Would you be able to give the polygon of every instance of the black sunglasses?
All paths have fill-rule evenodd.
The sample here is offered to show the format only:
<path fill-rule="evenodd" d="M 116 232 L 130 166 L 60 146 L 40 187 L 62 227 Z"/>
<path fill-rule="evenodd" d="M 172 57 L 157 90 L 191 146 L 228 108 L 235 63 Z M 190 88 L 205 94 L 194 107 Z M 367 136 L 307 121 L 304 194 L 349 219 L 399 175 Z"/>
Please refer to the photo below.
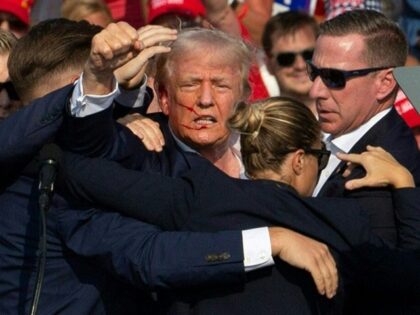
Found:
<path fill-rule="evenodd" d="M 300 52 L 286 52 L 280 53 L 276 55 L 276 59 L 279 66 L 286 67 L 292 66 L 294 63 L 297 56 L 298 55 L 302 56 L 305 61 L 308 60 L 312 59 L 314 51 L 314 49 L 308 49 Z"/>
<path fill-rule="evenodd" d="M 19 97 L 16 91 L 12 82 L 8 81 L 6 82 L 4 82 L 0 83 L 0 92 L 4 89 L 5 89 L 9 97 L 9 99 L 14 100 L 19 100 Z"/>
<path fill-rule="evenodd" d="M 383 70 L 388 68 L 392 68 L 394 66 L 368 68 L 353 70 L 348 71 L 330 68 L 318 68 L 309 61 L 307 61 L 307 70 L 310 80 L 314 81 L 318 75 L 325 85 L 329 88 L 337 89 L 344 88 L 346 84 L 347 79 L 354 77 L 364 76 L 368 74 L 376 71 Z"/>
<path fill-rule="evenodd" d="M 322 145 L 321 149 L 315 149 L 311 148 L 303 150 L 306 152 L 304 153 L 306 153 L 314 155 L 317 159 L 318 165 L 318 172 L 320 172 L 327 166 L 331 152 L 325 148 L 327 147 L 323 141 L 321 144 Z"/>
<path fill-rule="evenodd" d="M 318 171 L 319 173 L 327 166 L 331 152 L 330 151 L 326 149 L 326 146 L 324 142 L 321 142 L 321 149 L 315 149 L 311 148 L 303 149 L 304 150 L 306 154 L 310 154 L 314 155 L 317 159 L 318 165 Z M 296 148 L 295 149 L 291 149 L 279 150 L 275 151 L 276 156 L 277 155 L 282 155 L 290 153 L 295 151 L 299 149 Z M 273 158 L 269 158 L 265 161 L 270 162 L 277 163 L 278 159 Z"/>

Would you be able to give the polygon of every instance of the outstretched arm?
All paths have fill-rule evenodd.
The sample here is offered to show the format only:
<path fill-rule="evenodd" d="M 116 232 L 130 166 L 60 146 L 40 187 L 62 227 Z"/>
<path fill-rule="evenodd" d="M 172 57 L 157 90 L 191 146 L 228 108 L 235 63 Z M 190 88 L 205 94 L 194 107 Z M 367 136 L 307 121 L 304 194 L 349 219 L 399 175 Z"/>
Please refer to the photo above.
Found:
<path fill-rule="evenodd" d="M 100 266 L 104 267 L 117 277 L 129 282 L 137 287 L 149 289 L 160 288 L 178 288 L 203 285 L 238 283 L 244 280 L 244 268 L 242 244 L 242 236 L 240 231 L 233 231 L 214 233 L 171 232 L 162 232 L 158 228 L 118 214 L 91 209 L 76 210 L 70 209 L 65 209 L 54 212 L 57 222 L 58 230 L 65 245 L 73 252 L 87 258 L 92 258 Z M 216 255 L 218 259 L 208 259 Z"/>
<path fill-rule="evenodd" d="M 360 154 L 350 154 L 338 153 L 337 156 L 342 160 L 347 162 L 349 167 L 342 175 L 347 176 L 351 173 L 351 169 L 356 165 L 361 165 L 366 169 L 366 174 L 363 178 L 350 180 L 346 182 L 345 187 L 350 190 L 357 189 L 363 187 L 380 187 L 391 186 L 395 188 L 400 188 L 415 187 L 414 179 L 410 172 L 403 166 L 389 153 L 380 147 L 367 146 L 367 151 Z"/>
<path fill-rule="evenodd" d="M 209 214 L 197 205 L 204 201 L 200 197 L 200 178 L 209 178 L 209 172 L 214 171 L 206 161 L 200 168 L 201 177 L 197 180 L 178 178 L 170 178 L 155 174 L 144 172 L 138 172 L 126 169 L 116 163 L 100 159 L 88 159 L 79 157 L 75 155 L 67 155 L 63 164 L 70 191 L 91 202 L 99 202 L 102 206 L 109 207 L 117 211 L 170 230 L 185 228 L 186 222 L 204 222 L 214 230 L 235 227 L 231 225 L 221 226 L 211 218 L 218 213 Z M 324 294 L 330 298 L 334 296 L 338 283 L 337 268 L 333 258 L 326 245 L 296 232 L 284 228 L 275 227 L 270 228 L 271 250 L 273 256 L 277 256 L 284 261 L 295 267 L 306 270 L 310 273 L 320 294 Z M 229 183 L 230 179 L 226 177 L 225 185 L 220 184 L 226 189 L 230 188 Z M 229 213 L 229 207 L 225 204 L 225 211 Z M 199 225 L 190 226 L 196 230 Z M 193 212 L 194 218 L 190 217 Z"/>
<path fill-rule="evenodd" d="M 360 154 L 338 154 L 339 158 L 350 163 L 350 169 L 355 164 L 360 164 L 366 169 L 366 176 L 362 178 L 348 181 L 345 185 L 347 189 L 355 189 L 367 186 L 370 187 L 379 187 L 390 186 L 394 188 L 392 193 L 395 217 L 398 230 L 398 248 L 405 250 L 416 250 L 420 249 L 420 196 L 418 188 L 414 188 L 415 184 L 412 174 L 393 157 L 390 153 L 379 147 L 367 146 L 367 151 Z M 351 170 L 346 170 L 344 175 L 348 175 Z"/>

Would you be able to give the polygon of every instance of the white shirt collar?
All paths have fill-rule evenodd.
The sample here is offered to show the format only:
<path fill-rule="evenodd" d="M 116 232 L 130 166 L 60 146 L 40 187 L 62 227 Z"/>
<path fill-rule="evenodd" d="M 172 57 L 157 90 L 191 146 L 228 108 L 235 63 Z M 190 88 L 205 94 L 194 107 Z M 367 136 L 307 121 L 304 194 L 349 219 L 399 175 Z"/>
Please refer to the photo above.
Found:
<path fill-rule="evenodd" d="M 230 148 L 231 148 L 234 155 L 238 161 L 240 167 L 240 171 L 239 178 L 245 178 L 245 171 L 241 156 L 240 147 L 240 137 L 235 135 L 232 135 L 230 139 Z M 171 133 L 175 140 L 175 141 L 184 152 L 188 152 L 198 154 L 200 155 L 200 153 L 189 146 L 179 139 L 174 133 L 169 124 L 169 129 Z"/>
<path fill-rule="evenodd" d="M 357 142 L 377 123 L 392 110 L 390 108 L 380 112 L 374 116 L 372 118 L 356 129 L 348 133 L 333 139 L 331 135 L 327 134 L 324 135 L 324 140 L 326 144 L 327 149 L 331 151 L 331 155 L 327 165 L 325 169 L 321 173 L 319 177 L 318 181 L 313 193 L 313 196 L 316 196 L 322 188 L 325 183 L 340 163 L 340 161 L 337 156 L 336 157 L 337 152 L 341 152 L 348 153 Z"/>
<path fill-rule="evenodd" d="M 391 107 L 380 112 L 374 116 L 362 125 L 356 129 L 346 134 L 340 136 L 336 138 L 332 139 L 331 135 L 327 135 L 326 141 L 332 144 L 342 152 L 348 153 L 351 149 L 369 130 L 387 114 L 391 111 Z"/>

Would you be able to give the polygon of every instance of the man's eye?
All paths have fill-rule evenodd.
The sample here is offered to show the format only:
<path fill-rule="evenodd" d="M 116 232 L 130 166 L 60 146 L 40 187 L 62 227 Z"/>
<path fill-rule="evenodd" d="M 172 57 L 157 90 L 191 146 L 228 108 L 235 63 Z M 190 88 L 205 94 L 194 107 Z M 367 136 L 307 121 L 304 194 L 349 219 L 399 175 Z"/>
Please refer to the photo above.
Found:
<path fill-rule="evenodd" d="M 197 87 L 197 84 L 193 83 L 184 83 L 186 84 L 182 84 L 181 87 L 183 89 L 193 89 Z"/>

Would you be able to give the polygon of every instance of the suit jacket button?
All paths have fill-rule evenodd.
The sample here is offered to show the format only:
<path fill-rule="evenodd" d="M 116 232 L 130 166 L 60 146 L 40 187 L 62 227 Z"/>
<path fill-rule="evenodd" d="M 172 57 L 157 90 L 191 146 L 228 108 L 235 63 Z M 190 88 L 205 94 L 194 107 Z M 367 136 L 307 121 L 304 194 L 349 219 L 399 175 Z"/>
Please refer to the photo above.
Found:
<path fill-rule="evenodd" d="M 219 257 L 220 260 L 229 260 L 227 259 L 231 258 L 231 256 L 228 252 L 224 252 L 220 254 Z"/>
<path fill-rule="evenodd" d="M 217 255 L 213 254 L 210 254 L 206 256 L 205 259 L 207 262 L 213 262 L 217 260 Z"/>

